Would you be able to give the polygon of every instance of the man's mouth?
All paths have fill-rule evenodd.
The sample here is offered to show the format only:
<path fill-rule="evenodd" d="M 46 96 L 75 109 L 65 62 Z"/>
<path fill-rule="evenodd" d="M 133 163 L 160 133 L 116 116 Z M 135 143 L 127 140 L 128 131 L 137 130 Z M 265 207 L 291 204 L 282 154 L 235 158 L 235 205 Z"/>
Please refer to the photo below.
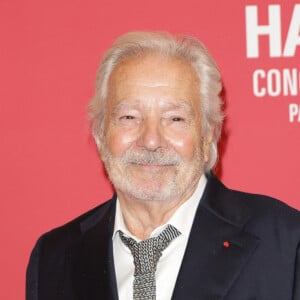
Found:
<path fill-rule="evenodd" d="M 166 164 L 150 163 L 133 163 L 132 165 L 136 166 L 138 168 L 148 170 L 158 171 L 169 167 L 173 167 L 175 165 L 173 164 Z"/>

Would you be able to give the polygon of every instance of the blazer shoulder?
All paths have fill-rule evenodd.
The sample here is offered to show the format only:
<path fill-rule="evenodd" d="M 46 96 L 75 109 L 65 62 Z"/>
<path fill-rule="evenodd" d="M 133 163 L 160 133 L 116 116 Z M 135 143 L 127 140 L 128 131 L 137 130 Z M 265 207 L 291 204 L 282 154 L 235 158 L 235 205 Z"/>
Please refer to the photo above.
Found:
<path fill-rule="evenodd" d="M 237 202 L 241 202 L 248 207 L 249 211 L 251 212 L 248 219 L 245 223 L 245 230 L 257 236 L 262 240 L 269 240 L 272 238 L 283 241 L 284 247 L 288 247 L 290 250 L 295 249 L 300 246 L 300 212 L 294 208 L 291 207 L 287 204 L 277 199 L 265 195 L 248 193 L 234 190 L 229 190 L 233 198 L 237 198 Z"/>
<path fill-rule="evenodd" d="M 279 200 L 265 195 L 251 193 L 240 191 L 226 187 L 219 179 L 212 174 L 209 174 L 207 187 L 204 193 L 203 201 L 206 206 L 214 212 L 225 219 L 238 226 L 243 226 L 249 221 L 257 224 L 264 223 L 264 224 L 269 223 L 285 224 L 288 228 L 295 228 L 296 231 L 300 229 L 300 212 L 294 208 Z"/>
<path fill-rule="evenodd" d="M 114 210 L 115 198 L 114 196 L 113 198 L 86 212 L 72 220 L 61 226 L 55 228 L 45 233 L 39 238 L 37 242 L 36 247 L 41 247 L 41 245 L 48 248 L 47 249 L 50 253 L 52 247 L 63 247 L 75 242 L 79 238 L 88 230 L 94 226 L 108 216 L 109 218 L 114 217 L 110 212 L 110 210 Z"/>
<path fill-rule="evenodd" d="M 90 233 L 95 234 L 101 239 L 101 232 L 104 231 L 106 235 L 107 227 L 112 227 L 114 215 L 115 197 L 110 200 L 81 215 L 73 220 L 42 235 L 38 240 L 31 254 L 27 268 L 26 279 L 26 299 L 39 299 L 40 292 L 43 299 L 57 299 L 58 291 L 63 295 L 65 290 L 62 284 L 65 280 L 65 272 L 72 264 L 69 262 L 72 256 L 72 251 L 77 249 L 84 245 L 86 236 L 89 236 Z M 72 299 L 63 297 L 58 299 Z"/>
<path fill-rule="evenodd" d="M 300 226 L 300 212 L 296 209 L 290 206 L 286 203 L 280 200 L 266 195 L 250 193 L 229 189 L 229 192 L 233 194 L 239 201 L 242 201 L 255 212 L 255 215 L 260 216 L 267 218 L 271 218 L 284 219 L 290 222 L 294 222 Z"/>

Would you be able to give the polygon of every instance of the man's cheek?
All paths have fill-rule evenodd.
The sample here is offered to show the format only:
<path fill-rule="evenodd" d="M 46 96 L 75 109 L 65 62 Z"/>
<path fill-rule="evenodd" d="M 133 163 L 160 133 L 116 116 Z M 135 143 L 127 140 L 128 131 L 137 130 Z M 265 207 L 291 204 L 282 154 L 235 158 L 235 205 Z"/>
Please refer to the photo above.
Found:
<path fill-rule="evenodd" d="M 194 139 L 188 136 L 184 136 L 178 137 L 178 136 L 169 140 L 169 143 L 182 158 L 186 159 L 190 159 L 194 156 L 195 150 L 195 143 Z"/>
<path fill-rule="evenodd" d="M 111 134 L 110 139 L 109 137 L 108 147 L 110 151 L 113 156 L 121 156 L 123 152 L 127 150 L 129 148 L 135 143 L 136 139 L 135 135 L 120 133 L 113 133 L 115 134 Z"/>

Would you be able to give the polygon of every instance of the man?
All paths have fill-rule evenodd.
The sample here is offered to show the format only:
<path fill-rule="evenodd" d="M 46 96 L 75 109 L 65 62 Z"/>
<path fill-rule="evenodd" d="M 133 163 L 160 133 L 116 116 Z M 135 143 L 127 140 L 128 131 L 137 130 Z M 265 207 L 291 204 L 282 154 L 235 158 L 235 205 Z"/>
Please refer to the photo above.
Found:
<path fill-rule="evenodd" d="M 33 251 L 27 273 L 27 300 L 90 299 L 177 299 L 276 300 L 300 299 L 300 214 L 279 201 L 263 196 L 248 194 L 230 190 L 223 186 L 211 172 L 217 158 L 217 144 L 220 134 L 222 119 L 220 92 L 222 88 L 219 72 L 211 57 L 199 41 L 190 37 L 175 37 L 166 33 L 135 32 L 122 35 L 105 55 L 99 68 L 95 95 L 90 104 L 92 129 L 100 154 L 116 193 L 112 199 L 69 223 L 42 236 Z"/>

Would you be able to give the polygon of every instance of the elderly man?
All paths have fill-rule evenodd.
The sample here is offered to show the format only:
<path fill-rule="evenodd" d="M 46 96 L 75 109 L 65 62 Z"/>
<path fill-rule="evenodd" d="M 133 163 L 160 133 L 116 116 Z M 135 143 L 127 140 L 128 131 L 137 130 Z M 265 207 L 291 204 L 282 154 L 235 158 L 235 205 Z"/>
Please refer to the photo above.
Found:
<path fill-rule="evenodd" d="M 219 72 L 214 62 L 202 44 L 194 38 L 173 36 L 166 33 L 135 32 L 122 35 L 105 55 L 99 68 L 95 95 L 90 104 L 92 131 L 107 172 L 116 192 L 112 199 L 69 223 L 42 236 L 33 250 L 27 272 L 27 300 L 95 299 L 158 299 L 176 299 L 277 300 L 300 299 L 300 214 L 281 202 L 264 196 L 252 195 L 226 189 L 211 172 L 217 158 L 217 144 L 220 134 L 222 119 L 220 92 L 222 88 Z"/>

